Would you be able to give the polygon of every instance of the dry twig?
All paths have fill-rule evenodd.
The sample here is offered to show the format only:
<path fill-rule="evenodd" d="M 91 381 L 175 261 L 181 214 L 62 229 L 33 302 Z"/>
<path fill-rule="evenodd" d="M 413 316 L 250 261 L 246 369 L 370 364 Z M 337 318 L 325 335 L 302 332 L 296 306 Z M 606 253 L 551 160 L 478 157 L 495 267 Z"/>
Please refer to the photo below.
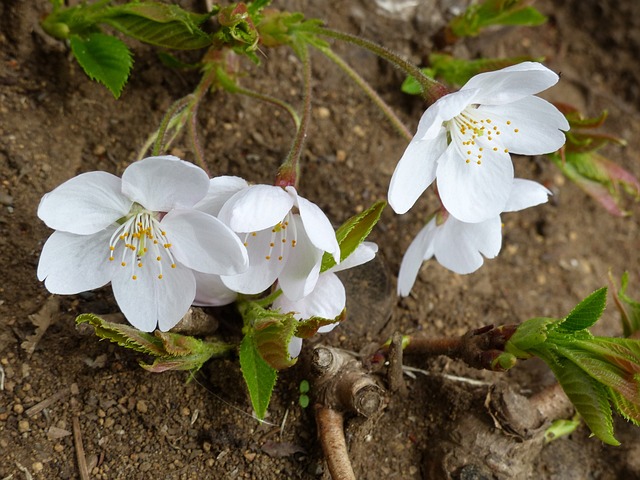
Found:
<path fill-rule="evenodd" d="M 69 393 L 69 388 L 66 387 L 44 400 L 31 407 L 25 412 L 28 417 L 32 417 L 33 416 L 52 405 L 61 399 Z"/>
<path fill-rule="evenodd" d="M 81 480 L 89 480 L 89 474 L 82 439 L 80 425 L 78 417 L 73 417 L 73 434 L 79 471 L 79 475 Z"/>

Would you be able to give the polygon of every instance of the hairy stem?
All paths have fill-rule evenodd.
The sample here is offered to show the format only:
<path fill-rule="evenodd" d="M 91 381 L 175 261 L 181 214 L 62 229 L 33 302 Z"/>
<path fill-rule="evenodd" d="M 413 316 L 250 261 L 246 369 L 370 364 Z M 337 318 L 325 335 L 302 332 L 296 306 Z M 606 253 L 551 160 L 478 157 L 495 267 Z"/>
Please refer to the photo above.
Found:
<path fill-rule="evenodd" d="M 448 93 L 447 88 L 443 85 L 435 80 L 425 75 L 418 67 L 392 51 L 374 42 L 357 36 L 323 27 L 317 27 L 312 30 L 315 33 L 353 44 L 365 49 L 386 60 L 417 80 L 422 87 L 422 95 L 430 104 Z"/>
<path fill-rule="evenodd" d="M 301 121 L 299 116 L 293 107 L 286 102 L 275 97 L 236 85 L 235 85 L 232 92 L 246 96 L 278 107 L 285 111 L 289 116 L 295 125 L 296 131 L 299 130 Z"/>
<path fill-rule="evenodd" d="M 413 136 L 410 131 L 398 117 L 391 108 L 369 84 L 365 79 L 361 76 L 338 55 L 333 52 L 330 48 L 318 48 L 322 53 L 333 62 L 359 87 L 363 90 L 363 91 L 380 110 L 391 123 L 394 128 L 406 139 L 410 141 Z"/>
<path fill-rule="evenodd" d="M 303 106 L 301 119 L 291 148 L 287 157 L 279 169 L 275 184 L 281 186 L 293 185 L 296 188 L 299 178 L 299 160 L 302 154 L 304 144 L 309 126 L 311 114 L 311 100 L 312 94 L 311 83 L 312 77 L 310 56 L 308 48 L 306 44 L 301 44 L 294 47 L 302 62 L 303 68 Z"/>
<path fill-rule="evenodd" d="M 152 150 L 152 156 L 157 156 L 165 149 L 165 139 L 168 128 L 175 116 L 190 105 L 193 99 L 193 93 L 186 96 L 179 99 L 172 104 L 163 118 L 156 134 L 156 138 Z"/>

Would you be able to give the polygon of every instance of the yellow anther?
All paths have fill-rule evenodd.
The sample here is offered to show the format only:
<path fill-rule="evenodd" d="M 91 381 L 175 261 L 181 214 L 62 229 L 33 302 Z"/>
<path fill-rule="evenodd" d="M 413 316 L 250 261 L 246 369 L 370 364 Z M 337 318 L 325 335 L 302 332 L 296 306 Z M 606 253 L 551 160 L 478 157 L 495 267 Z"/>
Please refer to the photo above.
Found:
<path fill-rule="evenodd" d="M 138 268 L 139 266 L 140 268 L 143 266 L 142 262 L 139 262 L 138 264 Z"/>
<path fill-rule="evenodd" d="M 499 149 L 497 147 L 493 147 L 493 151 L 497 151 Z"/>
<path fill-rule="evenodd" d="M 511 125 L 511 121 L 507 121 L 506 123 L 507 125 Z"/>
<path fill-rule="evenodd" d="M 251 235 L 255 237 L 257 234 L 256 232 L 252 232 L 252 234 Z"/>
<path fill-rule="evenodd" d="M 504 149 L 504 153 L 509 153 L 508 149 Z"/>
<path fill-rule="evenodd" d="M 133 275 L 132 278 L 132 280 L 137 280 L 137 276 L 135 275 Z"/>
<path fill-rule="evenodd" d="M 113 246 L 111 246 L 109 247 L 110 251 L 114 251 L 115 249 L 115 247 Z"/>
<path fill-rule="evenodd" d="M 265 258 L 266 260 L 270 260 L 271 258 L 268 254 Z"/>
<path fill-rule="evenodd" d="M 174 262 L 172 265 L 171 263 L 171 268 L 176 268 L 176 264 Z"/>
<path fill-rule="evenodd" d="M 160 273 L 158 276 L 158 279 L 162 279 L 163 277 L 162 273 L 161 275 Z"/>
<path fill-rule="evenodd" d="M 124 267 L 127 265 L 126 262 L 121 262 L 121 266 Z"/>
<path fill-rule="evenodd" d="M 481 165 L 481 161 L 479 159 L 476 163 L 479 165 Z"/>
<path fill-rule="evenodd" d="M 470 159 L 466 159 L 466 162 L 467 164 L 470 163 Z"/>
<path fill-rule="evenodd" d="M 275 244 L 272 242 L 270 242 L 270 247 L 274 247 Z"/>
<path fill-rule="evenodd" d="M 517 133 L 519 132 L 519 129 L 516 128 L 515 130 L 514 128 L 514 132 Z"/>
<path fill-rule="evenodd" d="M 281 256 L 279 256 L 278 259 L 280 261 L 284 258 Z"/>
<path fill-rule="evenodd" d="M 113 261 L 114 259 L 113 255 L 112 257 L 111 255 L 109 258 L 109 261 Z"/>

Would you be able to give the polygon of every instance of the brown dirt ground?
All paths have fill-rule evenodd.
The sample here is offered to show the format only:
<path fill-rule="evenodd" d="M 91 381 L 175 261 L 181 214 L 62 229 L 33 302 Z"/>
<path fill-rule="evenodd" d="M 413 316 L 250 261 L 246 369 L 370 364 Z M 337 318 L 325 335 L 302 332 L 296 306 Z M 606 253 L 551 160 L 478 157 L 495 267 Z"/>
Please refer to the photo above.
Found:
<path fill-rule="evenodd" d="M 30 356 L 19 345 L 36 330 L 30 319 L 51 297 L 35 277 L 39 251 L 50 232 L 35 216 L 40 196 L 78 173 L 97 169 L 121 174 L 172 101 L 190 92 L 197 82 L 196 74 L 172 71 L 161 65 L 150 48 L 135 44 L 135 70 L 122 98 L 116 102 L 105 89 L 87 79 L 64 46 L 43 36 L 37 22 L 47 11 L 49 2 L 8 0 L 0 4 L 0 272 L 0 361 L 6 376 L 0 396 L 0 478 L 78 478 L 72 419 L 78 418 L 92 479 L 318 478 L 326 474 L 312 413 L 297 406 L 297 387 L 305 372 L 301 364 L 281 374 L 265 425 L 254 421 L 236 360 L 214 361 L 194 383 L 183 373 L 148 374 L 137 366 L 140 356 L 97 340 L 89 330 L 75 328 L 74 317 L 81 312 L 109 313 L 118 311 L 109 289 L 61 298 L 51 317 L 55 320 Z M 350 319 L 323 341 L 356 351 L 370 342 L 381 342 L 393 331 L 453 336 L 488 323 L 508 323 L 536 316 L 563 316 L 583 297 L 607 283 L 607 272 L 631 271 L 632 290 L 640 291 L 639 205 L 630 205 L 631 218 L 612 218 L 543 159 L 515 159 L 518 174 L 544 182 L 555 194 L 550 204 L 504 217 L 504 247 L 499 257 L 471 276 L 455 276 L 431 261 L 423 269 L 411 297 L 397 301 L 389 296 L 402 255 L 435 200 L 428 195 L 404 217 L 387 210 L 373 236 L 391 273 L 376 267 L 350 282 Z M 456 45 L 455 54 L 466 57 L 527 54 L 545 56 L 548 67 L 562 72 L 562 81 L 544 97 L 569 102 L 594 115 L 606 108 L 611 114 L 605 130 L 628 139 L 628 148 L 609 148 L 605 153 L 639 177 L 640 121 L 640 4 L 635 1 L 542 1 L 536 3 L 552 20 L 540 28 L 501 29 Z M 301 192 L 324 209 L 336 225 L 384 196 L 391 173 L 406 144 L 358 90 L 330 63 L 314 54 L 314 123 L 305 149 Z M 429 478 L 431 455 L 459 419 L 480 410 L 487 388 L 442 378 L 444 373 L 491 382 L 507 381 L 523 394 L 531 394 L 552 381 L 544 366 L 528 361 L 504 375 L 475 371 L 443 358 L 431 361 L 408 360 L 432 374 L 408 381 L 409 397 L 392 397 L 384 414 L 374 422 L 352 421 L 349 430 L 352 460 L 359 478 Z M 201 134 L 212 173 L 240 175 L 254 182 L 269 182 L 290 144 L 291 125 L 268 107 L 225 94 L 210 95 L 199 113 Z M 460 2 L 440 0 L 407 11 L 407 22 L 365 0 L 313 2 L 291 0 L 273 3 L 324 19 L 330 26 L 374 39 L 420 63 L 432 48 L 431 37 Z M 639 432 L 621 421 L 616 424 L 622 447 L 605 447 L 583 427 L 546 448 L 533 466 L 531 478 L 640 478 Z M 424 107 L 419 100 L 399 94 L 400 74 L 368 53 L 339 44 L 335 49 L 375 87 L 413 129 Z M 297 103 L 301 77 L 298 63 L 287 50 L 268 50 L 260 67 L 247 66 L 254 76 L 248 83 Z M 595 330 L 600 334 L 618 335 L 622 331 L 611 307 Z M 224 336 L 238 336 L 233 315 L 218 311 Z M 53 396 L 54 401 L 41 412 L 29 415 L 29 408 Z M 467 472 L 454 478 L 498 478 Z M 272 445 L 294 447 L 297 453 L 268 449 Z M 191 158 L 187 146 L 173 152 Z"/>

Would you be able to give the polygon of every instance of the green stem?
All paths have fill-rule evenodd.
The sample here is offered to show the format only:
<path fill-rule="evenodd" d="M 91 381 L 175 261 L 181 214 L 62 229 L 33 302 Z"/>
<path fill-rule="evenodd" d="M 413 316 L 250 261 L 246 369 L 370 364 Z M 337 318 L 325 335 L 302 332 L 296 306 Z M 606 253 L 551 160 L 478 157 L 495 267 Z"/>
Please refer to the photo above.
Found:
<path fill-rule="evenodd" d="M 366 81 L 349 65 L 339 56 L 329 48 L 319 48 L 319 50 L 339 67 L 350 79 L 356 83 L 388 119 L 396 130 L 406 139 L 410 141 L 414 137 L 410 131 L 398 117 L 392 109 Z"/>
<path fill-rule="evenodd" d="M 431 104 L 449 92 L 445 86 L 433 79 L 425 75 L 418 67 L 392 51 L 374 42 L 357 36 L 323 27 L 314 27 L 311 31 L 318 34 L 350 43 L 365 49 L 388 61 L 402 70 L 407 74 L 415 78 L 421 85 L 423 89 L 422 94 L 425 99 Z"/>
<path fill-rule="evenodd" d="M 291 148 L 287 157 L 279 169 L 275 184 L 281 186 L 285 186 L 292 185 L 296 188 L 299 177 L 299 160 L 302 154 L 304 143 L 306 137 L 311 115 L 311 98 L 312 94 L 311 83 L 312 76 L 310 59 L 308 46 L 303 43 L 293 46 L 301 60 L 303 65 L 303 105 L 302 114 L 299 126 Z"/>
<path fill-rule="evenodd" d="M 241 94 L 278 107 L 285 110 L 295 125 L 297 131 L 300 127 L 300 118 L 294 108 L 286 102 L 275 97 L 242 87 L 236 84 L 235 83 L 232 93 Z"/>
<path fill-rule="evenodd" d="M 179 99 L 173 103 L 163 118 L 158 130 L 152 151 L 152 156 L 158 156 L 163 150 L 165 137 L 171 120 L 182 110 L 191 104 L 193 97 L 193 93 Z"/>

